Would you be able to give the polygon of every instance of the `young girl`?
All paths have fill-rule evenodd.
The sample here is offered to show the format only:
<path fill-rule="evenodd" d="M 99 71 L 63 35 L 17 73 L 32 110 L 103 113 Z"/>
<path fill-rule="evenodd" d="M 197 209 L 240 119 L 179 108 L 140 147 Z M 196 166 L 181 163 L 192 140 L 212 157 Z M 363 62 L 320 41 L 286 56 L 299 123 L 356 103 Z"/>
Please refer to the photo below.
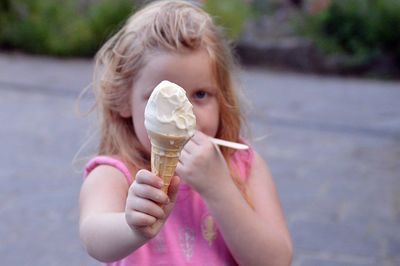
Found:
<path fill-rule="evenodd" d="M 233 77 L 233 60 L 228 46 L 207 13 L 190 3 L 181 1 L 161 1 L 152 3 L 132 16 L 121 30 L 104 45 L 97 55 L 95 81 L 94 85 L 101 126 L 99 154 L 88 163 L 80 197 L 80 235 L 88 253 L 95 258 L 113 265 L 290 265 L 292 252 L 291 241 L 273 181 L 265 163 L 254 150 L 238 151 L 213 145 L 207 136 L 238 142 L 243 141 L 240 135 L 242 122 Z M 149 171 L 150 144 L 144 125 L 144 109 L 148 98 L 155 86 L 162 80 L 169 80 L 184 88 L 193 107 L 197 122 L 197 131 L 183 149 L 178 166 L 167 195 L 161 191 L 162 180 Z"/>

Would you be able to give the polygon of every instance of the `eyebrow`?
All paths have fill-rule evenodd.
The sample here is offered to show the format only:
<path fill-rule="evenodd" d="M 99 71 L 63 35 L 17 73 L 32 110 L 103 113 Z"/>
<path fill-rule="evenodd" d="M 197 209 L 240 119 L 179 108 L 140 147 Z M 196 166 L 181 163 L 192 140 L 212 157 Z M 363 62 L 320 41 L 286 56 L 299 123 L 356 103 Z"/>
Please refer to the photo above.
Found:
<path fill-rule="evenodd" d="M 204 86 L 197 86 L 193 89 L 207 89 L 214 90 L 218 90 L 218 87 L 216 85 L 212 85 L 208 84 Z"/>

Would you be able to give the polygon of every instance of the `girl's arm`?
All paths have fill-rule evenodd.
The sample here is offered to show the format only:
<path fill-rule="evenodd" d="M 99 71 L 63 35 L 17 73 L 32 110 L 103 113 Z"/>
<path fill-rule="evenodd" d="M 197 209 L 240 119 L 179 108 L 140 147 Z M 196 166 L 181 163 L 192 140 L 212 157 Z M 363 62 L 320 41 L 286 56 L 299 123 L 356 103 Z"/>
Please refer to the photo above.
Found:
<path fill-rule="evenodd" d="M 155 203 L 164 204 L 168 201 L 167 195 L 161 191 L 160 179 L 146 170 L 139 171 L 136 176 L 136 181 L 130 186 L 121 172 L 113 167 L 103 165 L 95 168 L 85 180 L 82 186 L 80 196 L 80 236 L 89 254 L 98 260 L 105 262 L 115 261 L 125 257 L 144 244 L 158 233 L 161 227 L 173 206 L 174 197 L 177 189 L 177 178 L 174 178 L 170 195 L 172 199 L 170 203 L 166 205 L 164 209 Z"/>
<path fill-rule="evenodd" d="M 278 197 L 272 178 L 263 160 L 257 154 L 256 156 L 248 182 L 248 192 L 254 206 L 254 211 L 241 196 L 241 193 L 232 182 L 219 192 L 205 198 L 210 210 L 220 227 L 220 229 L 229 248 L 239 265 L 290 265 L 292 257 L 292 244 Z"/>
<path fill-rule="evenodd" d="M 292 256 L 292 244 L 272 177 L 261 157 L 256 154 L 252 167 L 251 174 L 247 181 L 248 192 L 255 209 L 250 207 L 230 177 L 226 164 L 219 150 L 213 145 L 208 140 L 203 134 L 196 133 L 195 137 L 185 147 L 177 173 L 186 181 L 196 188 L 203 197 L 207 204 L 211 213 L 218 224 L 225 241 L 236 261 L 241 265 L 290 265 Z"/>

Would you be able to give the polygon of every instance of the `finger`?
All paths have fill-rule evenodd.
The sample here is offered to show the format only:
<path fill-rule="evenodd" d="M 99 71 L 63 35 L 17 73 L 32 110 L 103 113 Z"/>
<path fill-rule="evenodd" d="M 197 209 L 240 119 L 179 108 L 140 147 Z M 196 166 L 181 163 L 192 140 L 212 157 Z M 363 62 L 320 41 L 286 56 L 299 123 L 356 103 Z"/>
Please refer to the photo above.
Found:
<path fill-rule="evenodd" d="M 176 196 L 179 190 L 180 180 L 181 179 L 177 176 L 174 176 L 171 181 L 171 183 L 168 192 L 168 197 L 171 199 L 169 200 L 174 202 L 176 200 Z"/>
<path fill-rule="evenodd" d="M 192 142 L 198 145 L 199 145 L 200 139 L 201 137 L 200 136 L 201 132 L 196 130 L 195 134 L 194 135 L 191 139 Z"/>
<path fill-rule="evenodd" d="M 183 177 L 187 176 L 188 172 L 190 172 L 193 167 L 193 162 L 192 162 L 190 157 L 188 157 L 192 155 L 188 155 L 186 156 L 184 155 L 179 161 L 175 170 L 175 174 L 179 176 L 183 176 Z"/>
<path fill-rule="evenodd" d="M 152 201 L 146 199 L 140 198 L 135 198 L 130 202 L 129 203 L 129 207 L 133 210 L 138 211 L 136 212 L 141 212 L 154 217 L 157 219 L 161 219 L 165 217 L 165 214 L 161 207 Z"/>
<path fill-rule="evenodd" d="M 169 203 L 165 205 L 165 211 L 167 217 L 170 213 L 172 209 L 175 204 L 177 197 L 179 189 L 180 182 L 180 178 L 178 176 L 174 176 L 172 180 L 171 179 L 171 184 L 169 188 L 169 192 L 168 194 L 170 198 L 170 202 Z"/>
<path fill-rule="evenodd" d="M 198 144 L 196 145 L 201 145 L 203 142 L 208 140 L 208 139 L 207 135 L 206 135 L 200 131 L 196 131 L 196 132 L 192 139 L 194 143 Z"/>
<path fill-rule="evenodd" d="M 153 227 L 157 227 L 157 223 L 160 221 L 156 221 L 155 223 L 149 226 L 139 226 L 135 227 L 135 230 L 139 231 L 140 233 L 141 234 L 147 238 L 150 239 L 154 237 L 156 232 Z"/>
<path fill-rule="evenodd" d="M 129 225 L 136 227 L 141 227 L 150 226 L 154 224 L 157 220 L 156 218 L 145 213 L 135 211 L 128 212 L 130 213 L 126 215 L 126 220 Z"/>
<path fill-rule="evenodd" d="M 190 155 L 191 151 L 193 151 L 196 147 L 197 146 L 199 145 L 194 142 L 194 141 L 191 140 L 187 143 L 186 144 L 183 149 L 184 150 L 188 152 Z"/>
<path fill-rule="evenodd" d="M 186 159 L 187 161 L 187 159 L 190 155 L 190 153 L 188 151 L 184 150 L 182 150 L 180 156 L 179 155 L 179 160 L 183 165 L 185 161 Z"/>
<path fill-rule="evenodd" d="M 157 188 L 162 188 L 163 184 L 163 183 L 160 177 L 159 177 L 147 170 L 143 169 L 142 169 L 137 172 L 135 180 L 138 184 L 145 184 L 150 185 Z"/>
<path fill-rule="evenodd" d="M 157 203 L 165 203 L 168 201 L 168 197 L 163 191 L 158 188 L 143 184 L 139 184 L 136 186 L 134 186 L 133 191 L 134 194 L 139 197 L 151 200 Z"/>
<path fill-rule="evenodd" d="M 218 155 L 223 157 L 221 150 L 219 145 L 216 144 L 211 142 L 211 143 L 216 151 Z"/>

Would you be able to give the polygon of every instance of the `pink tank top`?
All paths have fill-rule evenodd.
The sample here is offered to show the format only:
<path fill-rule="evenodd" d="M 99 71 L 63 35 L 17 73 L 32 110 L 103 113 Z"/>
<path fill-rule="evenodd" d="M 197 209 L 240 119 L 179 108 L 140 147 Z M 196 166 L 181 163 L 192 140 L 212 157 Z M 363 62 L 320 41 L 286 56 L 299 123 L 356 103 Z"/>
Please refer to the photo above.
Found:
<path fill-rule="evenodd" d="M 237 264 L 229 251 L 215 222 L 209 213 L 205 203 L 199 194 L 188 185 L 182 182 L 180 188 L 177 201 L 175 207 L 158 235 L 143 246 L 122 260 L 105 264 L 108 266 L 131 266 L 135 265 L 146 266 L 157 266 L 166 265 L 170 266 L 191 265 L 201 266 L 208 265 L 237 265 Z M 242 151 L 236 151 L 233 155 L 231 159 L 232 164 L 244 181 L 249 176 L 254 154 L 253 149 Z M 98 156 L 91 160 L 87 165 L 85 171 L 85 177 L 96 167 L 104 164 L 113 166 L 121 171 L 125 176 L 130 185 L 133 180 L 132 176 L 125 165 L 121 161 L 105 156 Z"/>

